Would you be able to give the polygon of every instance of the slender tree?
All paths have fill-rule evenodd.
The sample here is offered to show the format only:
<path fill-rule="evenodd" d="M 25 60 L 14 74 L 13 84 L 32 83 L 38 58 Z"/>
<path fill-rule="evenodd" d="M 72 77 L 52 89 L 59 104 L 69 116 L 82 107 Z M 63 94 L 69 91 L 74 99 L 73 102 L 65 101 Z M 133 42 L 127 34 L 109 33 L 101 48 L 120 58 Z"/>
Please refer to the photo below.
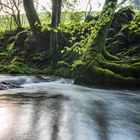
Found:
<path fill-rule="evenodd" d="M 57 28 L 60 22 L 61 14 L 61 10 L 62 0 L 52 0 L 52 17 L 51 26 L 52 30 L 50 34 L 50 53 L 49 53 L 51 57 L 54 57 L 56 52 L 57 44 L 57 32 L 54 31 L 57 29 Z"/>
<path fill-rule="evenodd" d="M 32 31 L 35 36 L 36 36 L 38 32 L 39 32 L 41 28 L 39 27 L 41 27 L 41 23 L 38 16 L 34 6 L 33 0 L 23 0 L 23 3 L 27 18 Z"/>
<path fill-rule="evenodd" d="M 90 50 L 90 54 L 95 56 L 99 54 L 99 55 L 103 55 L 103 56 L 108 58 L 111 59 L 117 59 L 117 58 L 111 55 L 107 52 L 105 47 L 105 43 L 109 30 L 112 20 L 114 16 L 115 11 L 117 4 L 118 0 L 106 0 L 102 11 L 98 20 L 94 28 L 96 30 L 97 28 L 97 30 L 95 38 L 93 38 L 92 34 L 91 36 L 90 43 L 88 43 L 92 45 L 89 45 L 88 50 L 89 52 Z M 95 34 L 94 30 L 93 33 L 94 34 Z M 94 41 L 91 41 L 92 40 Z"/>

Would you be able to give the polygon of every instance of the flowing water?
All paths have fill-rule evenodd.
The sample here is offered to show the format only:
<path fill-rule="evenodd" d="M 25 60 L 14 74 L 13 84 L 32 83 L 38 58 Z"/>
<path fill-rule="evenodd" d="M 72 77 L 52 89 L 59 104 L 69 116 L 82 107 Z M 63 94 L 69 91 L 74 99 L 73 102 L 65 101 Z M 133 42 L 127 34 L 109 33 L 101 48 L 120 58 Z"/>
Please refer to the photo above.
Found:
<path fill-rule="evenodd" d="M 0 81 L 6 81 L 20 85 L 25 88 L 4 90 L 0 92 L 0 140 L 140 140 L 140 91 L 114 90 L 106 90 L 94 88 L 89 88 L 72 84 L 72 82 L 74 81 L 55 77 L 48 77 L 18 76 L 8 76 L 0 75 Z"/>

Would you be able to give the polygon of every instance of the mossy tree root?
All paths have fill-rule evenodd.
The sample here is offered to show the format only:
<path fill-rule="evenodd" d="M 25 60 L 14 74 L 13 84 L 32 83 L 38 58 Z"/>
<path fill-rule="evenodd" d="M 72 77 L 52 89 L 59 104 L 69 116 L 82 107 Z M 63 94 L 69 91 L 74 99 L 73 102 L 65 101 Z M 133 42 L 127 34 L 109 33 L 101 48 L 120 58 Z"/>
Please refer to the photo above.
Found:
<path fill-rule="evenodd" d="M 136 66 L 129 64 L 125 63 L 121 64 L 114 63 L 106 61 L 100 61 L 102 60 L 98 61 L 99 66 L 104 69 L 108 69 L 117 74 L 119 74 L 125 77 L 127 77 L 140 78 L 140 66 L 138 65 L 134 65 Z"/>

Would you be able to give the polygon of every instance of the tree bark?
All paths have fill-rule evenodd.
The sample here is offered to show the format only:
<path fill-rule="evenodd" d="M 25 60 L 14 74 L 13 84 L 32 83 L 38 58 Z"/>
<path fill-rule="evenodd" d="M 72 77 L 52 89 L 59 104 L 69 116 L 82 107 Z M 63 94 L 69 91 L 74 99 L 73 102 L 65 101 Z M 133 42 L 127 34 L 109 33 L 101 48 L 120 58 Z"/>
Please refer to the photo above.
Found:
<path fill-rule="evenodd" d="M 27 18 L 32 31 L 35 36 L 40 30 L 41 28 L 41 23 L 38 16 L 34 6 L 33 0 L 23 0 L 23 3 Z"/>
<path fill-rule="evenodd" d="M 52 20 L 51 25 L 52 31 L 50 33 L 50 51 L 49 53 L 50 57 L 55 57 L 56 53 L 58 39 L 57 34 L 58 33 L 54 30 L 56 30 L 60 22 L 61 14 L 61 8 L 62 0 L 52 0 Z"/>
<path fill-rule="evenodd" d="M 105 41 L 106 41 L 110 26 L 114 15 L 117 3 L 118 0 L 106 0 L 102 11 L 98 20 L 97 23 L 102 22 L 103 19 L 105 18 L 105 19 L 109 18 L 111 19 L 105 22 L 104 23 L 104 24 L 100 26 L 98 30 L 95 38 L 94 38 L 92 43 L 90 47 L 89 45 L 89 50 L 93 52 L 92 53 L 94 53 L 94 55 L 97 54 L 97 55 L 100 54 L 104 55 L 104 56 L 109 58 L 112 59 L 118 59 L 115 57 L 110 55 L 106 50 L 105 45 Z M 97 26 L 99 26 L 98 24 Z M 89 53 L 91 54 L 91 52 Z M 109 13 L 106 13 L 107 12 Z"/>

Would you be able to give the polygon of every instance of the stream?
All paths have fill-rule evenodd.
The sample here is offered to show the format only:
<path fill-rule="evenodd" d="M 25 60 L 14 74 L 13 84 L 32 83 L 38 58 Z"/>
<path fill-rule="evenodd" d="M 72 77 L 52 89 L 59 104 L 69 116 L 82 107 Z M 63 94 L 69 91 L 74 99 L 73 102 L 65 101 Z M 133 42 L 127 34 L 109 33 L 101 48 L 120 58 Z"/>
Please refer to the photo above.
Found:
<path fill-rule="evenodd" d="M 100 89 L 92 87 L 92 88 L 82 86 L 74 85 L 72 80 L 66 79 L 50 76 L 40 76 L 36 77 L 32 76 L 22 76 L 0 75 L 0 81 L 4 81 L 19 85 L 24 88 L 1 90 L 0 93 L 0 140 L 140 140 L 140 91 L 122 90 Z"/>

